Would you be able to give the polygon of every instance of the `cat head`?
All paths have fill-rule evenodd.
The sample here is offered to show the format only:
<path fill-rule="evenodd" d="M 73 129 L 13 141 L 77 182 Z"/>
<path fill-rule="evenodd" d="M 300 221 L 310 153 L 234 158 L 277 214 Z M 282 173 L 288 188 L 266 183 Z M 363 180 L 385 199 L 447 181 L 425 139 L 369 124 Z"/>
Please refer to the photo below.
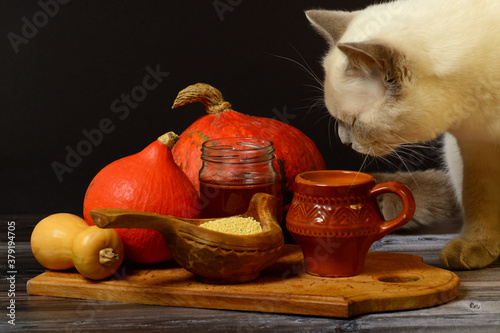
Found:
<path fill-rule="evenodd" d="M 312 25 L 329 43 L 330 49 L 323 62 L 325 72 L 324 93 L 326 108 L 337 121 L 340 140 L 360 153 L 379 156 L 388 154 L 402 144 L 432 140 L 445 131 L 450 125 L 444 114 L 441 120 L 435 113 L 441 102 L 439 98 L 428 97 L 437 95 L 435 77 L 421 54 L 412 54 L 412 48 L 392 34 L 389 39 L 386 34 L 373 34 L 369 36 L 358 27 L 363 20 L 363 12 L 346 12 L 319 10 L 312 10 L 305 13 Z"/>

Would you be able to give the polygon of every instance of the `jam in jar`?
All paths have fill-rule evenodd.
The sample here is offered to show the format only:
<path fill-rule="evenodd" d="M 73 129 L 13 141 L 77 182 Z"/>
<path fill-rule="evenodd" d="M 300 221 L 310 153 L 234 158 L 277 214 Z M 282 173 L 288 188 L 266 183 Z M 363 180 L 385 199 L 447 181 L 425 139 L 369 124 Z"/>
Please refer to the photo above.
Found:
<path fill-rule="evenodd" d="M 208 140 L 202 146 L 202 167 L 199 172 L 200 192 L 203 208 L 203 217 L 208 218 L 217 218 L 241 214 L 247 211 L 250 200 L 255 193 L 262 192 L 276 196 L 276 183 L 277 175 L 273 163 L 275 149 L 271 141 L 258 138 L 246 138 L 237 137 Z"/>

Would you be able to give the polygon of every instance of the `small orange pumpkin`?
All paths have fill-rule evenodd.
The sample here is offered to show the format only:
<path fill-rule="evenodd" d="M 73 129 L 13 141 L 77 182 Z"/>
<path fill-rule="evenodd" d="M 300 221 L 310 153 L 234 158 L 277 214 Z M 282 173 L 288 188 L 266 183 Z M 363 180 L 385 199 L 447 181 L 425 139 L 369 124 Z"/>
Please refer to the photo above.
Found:
<path fill-rule="evenodd" d="M 172 156 L 171 149 L 180 138 L 174 133 L 170 132 L 162 136 L 138 153 L 118 160 L 106 166 L 92 180 L 85 194 L 83 211 L 85 220 L 90 226 L 94 224 L 90 215 L 90 210 L 102 208 L 116 208 L 129 209 L 165 215 L 170 215 L 187 218 L 197 218 L 201 216 L 201 202 L 196 190 L 186 175 L 175 163 Z M 145 264 L 157 263 L 171 259 L 171 255 L 162 236 L 158 231 L 145 229 L 116 229 L 123 242 L 125 250 L 125 259 L 133 262 Z"/>
<path fill-rule="evenodd" d="M 199 191 L 199 183 L 198 174 L 202 165 L 201 156 L 201 146 L 206 140 L 230 137 L 250 137 L 267 139 L 273 142 L 275 150 L 275 167 L 278 173 L 278 190 L 281 194 L 285 206 L 292 200 L 291 187 L 297 174 L 307 171 L 325 169 L 325 163 L 321 154 L 313 141 L 296 128 L 283 122 L 270 118 L 250 116 L 233 110 L 231 104 L 223 99 L 221 92 L 217 89 L 205 83 L 197 83 L 182 90 L 174 101 L 173 108 L 192 103 L 200 102 L 204 105 L 207 114 L 201 117 L 186 129 L 180 136 L 179 142 L 175 145 L 172 151 L 175 161 Z"/>

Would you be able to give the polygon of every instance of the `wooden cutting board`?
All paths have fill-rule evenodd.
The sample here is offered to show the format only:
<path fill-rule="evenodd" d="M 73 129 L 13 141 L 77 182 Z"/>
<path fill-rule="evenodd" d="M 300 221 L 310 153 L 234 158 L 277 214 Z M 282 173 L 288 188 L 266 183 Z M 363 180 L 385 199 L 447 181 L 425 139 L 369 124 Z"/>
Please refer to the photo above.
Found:
<path fill-rule="evenodd" d="M 304 272 L 302 265 L 303 258 L 299 247 L 295 245 L 286 245 L 280 258 L 274 265 L 262 272 L 258 279 L 248 283 L 233 285 L 215 285 L 198 282 L 191 273 L 173 263 L 155 267 L 151 269 L 124 266 L 114 277 L 103 281 L 93 281 L 86 279 L 75 271 L 54 272 L 48 271 L 28 281 L 27 290 L 28 294 L 132 303 L 187 307 L 238 310 L 339 317 L 349 317 L 366 313 L 413 309 L 439 305 L 454 299 L 459 294 L 459 277 L 452 272 L 424 264 L 419 256 L 382 252 L 369 252 L 363 274 L 354 277 L 342 278 L 325 278 L 313 276 Z"/>

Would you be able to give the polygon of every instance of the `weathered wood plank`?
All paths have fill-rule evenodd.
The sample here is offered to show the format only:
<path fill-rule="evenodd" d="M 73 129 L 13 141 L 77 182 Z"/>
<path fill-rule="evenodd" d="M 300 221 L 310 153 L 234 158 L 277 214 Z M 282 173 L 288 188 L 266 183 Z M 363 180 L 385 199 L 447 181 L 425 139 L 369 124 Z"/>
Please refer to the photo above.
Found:
<path fill-rule="evenodd" d="M 458 296 L 458 277 L 451 272 L 424 264 L 418 256 L 385 252 L 370 252 L 367 257 L 364 272 L 360 275 L 339 279 L 316 277 L 306 273 L 301 269 L 303 258 L 299 246 L 287 244 L 284 248 L 282 255 L 274 265 L 263 271 L 257 280 L 242 284 L 226 285 L 215 285 L 200 283 L 188 272 L 180 267 L 173 267 L 153 269 L 138 269 L 128 268 L 125 276 L 100 282 L 89 281 L 76 272 L 47 272 L 28 281 L 28 293 L 35 295 L 40 295 L 116 301 L 133 303 L 257 311 L 339 317 L 349 317 L 365 313 L 420 308 L 447 302 Z"/>
<path fill-rule="evenodd" d="M 29 243 L 29 236 L 35 223 L 43 217 L 38 215 L 0 216 L 1 223 L 5 226 L 7 220 L 15 220 L 19 228 L 16 238 L 16 261 L 18 272 L 16 279 L 16 327 L 6 324 L 5 310 L 0 310 L 0 331 L 10 330 L 36 332 L 49 332 L 62 331 L 75 332 L 102 331 L 104 327 L 112 331 L 136 332 L 140 330 L 155 331 L 195 332 L 199 331 L 214 332 L 371 332 L 500 332 L 500 263 L 496 262 L 488 268 L 478 271 L 462 271 L 454 272 L 461 278 L 460 296 L 455 300 L 440 306 L 415 310 L 371 314 L 358 316 L 350 319 L 329 318 L 310 316 L 274 314 L 268 313 L 171 307 L 72 299 L 41 296 L 31 296 L 26 294 L 26 282 L 44 271 L 31 254 Z M 425 263 L 439 265 L 439 249 L 455 235 L 389 235 L 373 246 L 379 251 L 408 253 L 422 256 Z M 5 236 L 2 236 L 0 246 L 1 287 L 0 304 L 7 304 L 9 300 L 6 291 Z"/>

